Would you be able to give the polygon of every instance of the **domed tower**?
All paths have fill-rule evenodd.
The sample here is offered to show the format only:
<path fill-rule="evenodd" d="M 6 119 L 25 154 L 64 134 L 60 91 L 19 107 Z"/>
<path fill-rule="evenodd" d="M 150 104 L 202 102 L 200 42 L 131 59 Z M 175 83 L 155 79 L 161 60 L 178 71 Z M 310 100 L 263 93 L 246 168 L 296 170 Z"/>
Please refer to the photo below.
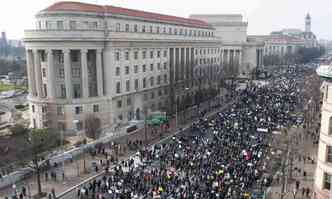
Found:
<path fill-rule="evenodd" d="M 308 13 L 305 18 L 305 32 L 311 32 L 311 18 L 309 13 Z"/>

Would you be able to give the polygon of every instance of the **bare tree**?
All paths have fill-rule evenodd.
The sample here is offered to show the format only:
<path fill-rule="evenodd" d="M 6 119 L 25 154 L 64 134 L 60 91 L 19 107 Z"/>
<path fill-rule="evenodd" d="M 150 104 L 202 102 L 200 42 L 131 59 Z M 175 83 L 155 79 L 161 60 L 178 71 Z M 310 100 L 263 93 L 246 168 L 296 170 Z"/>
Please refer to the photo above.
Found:
<path fill-rule="evenodd" d="M 50 149 L 55 147 L 59 145 L 60 142 L 59 135 L 55 132 L 48 129 L 30 129 L 28 134 L 26 136 L 26 140 L 24 149 L 20 155 L 21 157 L 18 158 L 23 158 L 27 156 L 31 156 L 31 160 L 28 164 L 29 167 L 33 169 L 36 173 L 37 177 L 37 182 L 38 192 L 37 194 L 40 198 L 46 194 L 42 192 L 41 176 L 40 178 L 41 172 L 47 165 L 47 161 L 44 157 L 46 152 Z"/>

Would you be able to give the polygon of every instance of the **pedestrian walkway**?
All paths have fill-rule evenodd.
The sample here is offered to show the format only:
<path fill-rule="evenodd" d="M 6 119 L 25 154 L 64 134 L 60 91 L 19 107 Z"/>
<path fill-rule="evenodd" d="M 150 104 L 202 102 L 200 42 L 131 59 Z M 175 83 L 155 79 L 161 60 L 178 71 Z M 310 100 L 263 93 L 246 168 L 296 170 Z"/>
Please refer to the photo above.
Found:
<path fill-rule="evenodd" d="M 313 189 L 314 177 L 316 166 L 318 145 L 314 143 L 314 141 L 311 136 L 307 132 L 302 129 L 297 129 L 299 136 L 295 144 L 300 147 L 297 148 L 297 152 L 294 158 L 292 172 L 293 176 L 293 180 L 287 180 L 288 182 L 285 187 L 285 191 L 283 199 L 302 199 L 311 198 Z M 270 187 L 267 199 L 281 199 L 282 182 L 282 178 L 281 174 L 276 174 L 272 187 Z"/>
<path fill-rule="evenodd" d="M 105 163 L 106 161 L 105 155 L 98 153 L 94 156 L 90 155 L 89 153 L 85 153 L 78 158 L 69 162 L 65 162 L 65 172 L 63 176 L 63 166 L 59 165 L 46 172 L 41 172 L 41 177 L 42 191 L 46 193 L 51 193 L 52 189 L 54 189 L 56 195 L 57 195 L 93 176 L 100 172 L 102 162 Z M 21 193 L 23 187 L 27 190 L 24 199 L 37 194 L 37 179 L 35 174 L 33 176 L 25 180 L 15 184 L 15 188 L 9 187 L 0 190 L 0 198 L 9 197 L 16 193 Z M 134 151 L 129 150 L 127 145 L 129 142 L 142 141 L 136 143 L 144 143 L 145 133 L 144 129 L 142 129 L 132 134 L 128 134 L 128 136 L 123 136 L 115 139 L 114 142 L 122 146 L 122 150 L 118 152 L 120 160 L 129 157 Z M 167 132 L 157 133 L 148 127 L 147 134 L 148 144 L 152 144 L 158 142 L 162 138 L 170 135 L 176 132 L 175 118 L 170 120 L 170 127 Z M 106 151 L 113 157 L 115 152 L 114 150 L 109 147 Z M 183 128 L 189 125 L 193 121 L 190 121 L 189 124 L 179 125 L 178 128 Z M 229 103 L 217 110 L 225 108 L 230 105 Z M 100 168 L 97 172 L 94 166 L 96 165 Z M 215 109 L 210 115 L 217 113 Z M 84 164 L 87 171 L 88 172 L 84 172 Z M 53 176 L 57 176 L 51 178 L 51 172 Z"/>

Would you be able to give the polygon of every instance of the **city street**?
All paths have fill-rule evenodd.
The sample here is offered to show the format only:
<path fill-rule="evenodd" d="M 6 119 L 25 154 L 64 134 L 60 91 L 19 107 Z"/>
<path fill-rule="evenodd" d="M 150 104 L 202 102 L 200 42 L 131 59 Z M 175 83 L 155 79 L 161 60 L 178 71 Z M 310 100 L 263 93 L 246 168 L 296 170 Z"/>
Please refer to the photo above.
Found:
<path fill-rule="evenodd" d="M 65 179 L 62 178 L 62 172 L 63 168 L 61 164 L 51 170 L 42 173 L 41 177 L 42 181 L 42 186 L 43 192 L 50 193 L 54 188 L 56 195 L 57 195 L 93 176 L 99 175 L 97 174 L 104 171 L 100 165 L 100 161 L 103 161 L 103 166 L 106 162 L 106 156 L 102 154 L 97 154 L 93 156 L 88 153 L 84 155 L 80 155 L 80 157 L 75 159 L 71 162 L 65 162 Z M 127 159 L 131 155 L 135 154 L 137 150 L 129 150 L 128 143 L 130 142 L 141 141 L 141 143 L 144 143 L 145 135 L 144 128 L 136 132 L 119 138 L 114 139 L 113 142 L 118 144 L 122 148 L 119 153 L 119 161 Z M 162 132 L 162 137 L 160 137 L 160 130 L 158 130 L 158 133 L 150 131 L 152 130 L 149 127 L 147 131 L 148 145 L 159 142 L 159 140 L 164 138 L 175 133 L 176 130 L 175 125 L 175 117 L 170 122 L 170 129 L 166 132 Z M 30 195 L 34 196 L 37 192 L 37 183 L 36 176 L 34 175 L 21 182 L 16 184 L 16 188 L 17 192 L 21 191 L 22 187 L 25 187 Z M 14 193 L 14 189 L 12 187 L 8 187 L 0 190 L 0 196 L 1 198 L 12 195 Z M 112 156 L 114 157 L 116 153 L 115 150 L 108 149 L 105 151 L 109 154 L 108 159 Z M 51 179 L 50 175 L 52 171 L 57 175 L 56 179 Z M 97 173 L 92 165 L 96 165 L 94 164 L 99 165 L 99 170 Z M 185 128 L 188 124 L 185 125 L 179 124 L 179 128 Z M 89 172 L 84 172 L 84 161 L 85 159 L 86 170 Z M 46 172 L 48 176 L 48 180 L 46 180 Z M 142 148 L 139 144 L 137 149 Z M 228 105 L 228 104 L 224 106 L 225 109 Z M 213 114 L 216 110 L 213 110 L 215 111 L 209 114 Z"/>

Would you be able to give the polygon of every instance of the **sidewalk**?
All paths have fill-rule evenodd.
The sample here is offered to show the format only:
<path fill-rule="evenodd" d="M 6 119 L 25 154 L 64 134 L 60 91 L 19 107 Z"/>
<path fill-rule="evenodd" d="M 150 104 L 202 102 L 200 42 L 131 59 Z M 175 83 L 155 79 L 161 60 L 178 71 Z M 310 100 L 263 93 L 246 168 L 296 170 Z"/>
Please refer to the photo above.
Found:
<path fill-rule="evenodd" d="M 289 183 L 285 186 L 286 193 L 284 195 L 283 199 L 302 199 L 311 198 L 313 189 L 314 178 L 316 166 L 318 145 L 313 143 L 312 138 L 305 132 L 301 129 L 296 129 L 300 135 L 298 140 L 299 142 L 294 144 L 298 145 L 296 155 L 294 156 L 293 167 L 293 180 L 288 180 Z M 280 176 L 275 179 L 269 191 L 267 199 L 281 199 L 282 181 L 282 177 Z M 300 182 L 299 183 L 299 188 L 296 192 L 296 181 Z M 310 191 L 308 197 L 307 196 L 306 191 L 308 188 Z M 305 176 L 303 175 L 305 171 Z M 314 160 L 312 163 L 312 159 Z"/>
<path fill-rule="evenodd" d="M 51 170 L 47 171 L 48 175 L 48 180 L 46 180 L 45 175 L 46 172 L 41 173 L 41 177 L 42 191 L 48 193 L 53 189 L 55 190 L 55 194 L 57 195 L 80 183 L 86 179 L 96 175 L 100 170 L 97 172 L 92 169 L 92 164 L 97 164 L 101 169 L 100 163 L 101 159 L 105 163 L 105 156 L 101 154 L 92 157 L 89 153 L 84 153 L 86 154 L 82 155 L 77 159 L 70 162 L 65 162 L 65 178 L 63 181 L 62 174 L 62 165 L 60 165 L 56 168 L 52 168 Z M 113 141 L 119 144 L 125 149 L 120 154 L 122 159 L 126 159 L 130 155 L 136 151 L 128 150 L 127 144 L 130 140 L 131 142 L 138 141 L 144 141 L 145 137 L 145 133 L 144 128 L 133 134 L 130 134 L 117 138 Z M 27 197 L 23 197 L 27 199 L 29 195 L 34 196 L 37 192 L 37 186 L 36 173 L 33 176 L 23 181 L 16 184 L 16 189 L 17 193 L 21 192 L 23 185 L 27 191 Z M 162 138 L 161 138 L 158 129 L 158 133 L 152 133 L 152 129 L 150 128 L 147 129 L 148 144 L 153 144 L 158 142 L 159 140 L 175 133 L 176 133 L 175 118 L 170 120 L 170 127 L 167 133 L 163 132 Z M 0 190 L 0 198 L 9 197 L 14 194 L 14 190 L 11 186 Z M 228 107 L 228 106 L 236 100 L 234 100 L 215 110 L 209 113 L 209 115 L 212 115 L 219 111 Z M 51 180 L 50 173 L 52 171 L 56 172 L 57 180 Z M 106 152 L 110 155 L 114 155 L 114 150 L 112 150 L 106 146 Z M 182 128 L 191 125 L 191 121 L 184 125 L 179 124 L 178 128 Z M 83 169 L 83 164 L 85 158 L 85 162 L 86 168 L 89 172 L 84 174 Z"/>

